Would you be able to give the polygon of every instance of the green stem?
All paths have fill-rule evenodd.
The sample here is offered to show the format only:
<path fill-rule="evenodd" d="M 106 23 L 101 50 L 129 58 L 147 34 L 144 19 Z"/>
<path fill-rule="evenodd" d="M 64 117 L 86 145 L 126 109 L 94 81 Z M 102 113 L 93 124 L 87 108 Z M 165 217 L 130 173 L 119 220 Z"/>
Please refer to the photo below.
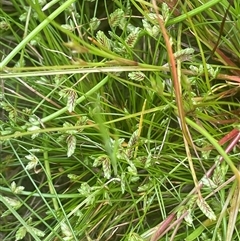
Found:
<path fill-rule="evenodd" d="M 37 235 L 33 232 L 31 228 L 25 221 L 18 213 L 9 203 L 1 194 L 0 196 L 0 202 L 2 202 L 11 213 L 19 222 L 26 230 L 34 239 L 34 240 L 39 241 L 40 241 L 40 240 Z"/>
<path fill-rule="evenodd" d="M 85 94 L 81 96 L 81 97 L 77 99 L 76 103 L 77 105 L 79 104 L 103 86 L 108 82 L 109 77 L 107 76 L 96 85 Z M 68 108 L 66 105 L 65 107 L 50 115 L 41 119 L 41 122 L 44 123 L 49 121 L 59 116 L 64 113 L 68 110 Z M 32 125 L 37 124 L 39 123 L 37 121 L 36 123 L 32 123 Z"/>
<path fill-rule="evenodd" d="M 46 176 L 49 188 L 50 194 L 51 194 L 56 197 L 54 197 L 52 199 L 53 205 L 56 212 L 60 209 L 59 208 L 58 202 L 56 198 L 57 194 L 58 195 L 55 190 L 54 186 L 52 182 L 51 168 L 50 167 L 49 159 L 47 147 L 49 146 L 49 140 L 47 135 L 44 135 L 44 141 L 43 146 L 44 144 L 44 150 L 43 154 L 44 158 L 44 165 L 46 173 Z"/>
<path fill-rule="evenodd" d="M 185 118 L 187 123 L 188 124 L 193 128 L 196 130 L 208 139 L 215 148 L 219 153 L 225 160 L 228 164 L 232 170 L 238 181 L 239 187 L 240 185 L 240 173 L 225 151 L 223 149 L 213 137 L 204 129 L 200 126 L 194 122 L 187 118 Z"/>
<path fill-rule="evenodd" d="M 181 22 L 185 20 L 202 12 L 215 5 L 220 2 L 222 1 L 220 0 L 214 0 L 210 1 L 206 3 L 205 3 L 199 7 L 196 8 L 190 11 L 185 14 L 179 16 L 175 18 L 170 20 L 167 22 L 167 26 L 176 24 L 177 23 Z"/>
<path fill-rule="evenodd" d="M 109 77 L 107 76 L 102 80 L 85 94 L 86 95 L 82 95 L 76 102 L 78 104 L 79 104 L 103 86 L 108 82 Z M 59 116 L 64 113 L 68 110 L 68 107 L 66 105 L 65 107 L 50 115 L 43 118 L 39 121 L 34 121 L 36 122 L 31 123 L 31 126 L 37 125 L 48 122 L 49 121 Z M 5 140 L 11 138 L 16 138 L 25 134 L 17 132 L 13 134 L 6 136 L 1 136 L 0 134 L 0 140 Z M 29 125 L 29 123 L 25 124 L 26 125 L 21 126 L 21 129 L 26 129 Z M 25 135 L 30 134 L 29 132 L 26 132 Z M 43 131 L 44 133 L 44 130 Z"/>
<path fill-rule="evenodd" d="M 73 3 L 76 1 L 74 0 L 67 0 L 67 1 L 63 3 L 60 7 L 51 14 L 44 20 L 28 35 L 10 52 L 2 62 L 0 62 L 0 71 L 13 59 L 16 54 L 20 52 L 23 47 L 31 40 L 53 20 L 62 12 L 67 8 Z"/>

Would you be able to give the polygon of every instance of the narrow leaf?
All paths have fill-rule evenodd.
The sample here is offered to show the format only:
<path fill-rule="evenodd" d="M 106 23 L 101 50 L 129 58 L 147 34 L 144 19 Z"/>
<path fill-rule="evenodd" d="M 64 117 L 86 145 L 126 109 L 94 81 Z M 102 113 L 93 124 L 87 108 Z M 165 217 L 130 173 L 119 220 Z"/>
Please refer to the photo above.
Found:
<path fill-rule="evenodd" d="M 125 172 L 122 172 L 121 177 L 121 189 L 123 195 L 125 192 Z"/>
<path fill-rule="evenodd" d="M 235 180 L 235 185 L 232 186 L 232 190 L 233 188 L 234 190 L 232 198 L 230 205 L 229 218 L 227 229 L 227 233 L 226 237 L 227 237 L 226 241 L 231 241 L 233 236 L 234 230 L 236 228 L 237 224 L 237 219 L 239 215 L 240 209 L 240 188 L 238 184 L 237 185 Z"/>

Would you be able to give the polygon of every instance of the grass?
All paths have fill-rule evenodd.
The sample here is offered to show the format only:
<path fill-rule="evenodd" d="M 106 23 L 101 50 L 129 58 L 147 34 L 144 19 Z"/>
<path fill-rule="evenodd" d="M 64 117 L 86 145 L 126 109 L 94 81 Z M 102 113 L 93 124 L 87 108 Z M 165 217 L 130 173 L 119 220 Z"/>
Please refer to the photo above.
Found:
<path fill-rule="evenodd" d="M 240 58 L 239 45 L 240 5 L 238 1 L 145 1 L 140 0 L 90 1 L 25 1 L 14 0 L 10 2 L 3 0 L 0 10 L 0 56 L 1 104 L 0 133 L 1 148 L 0 177 L 0 239 L 4 241 L 21 240 L 82 240 L 90 241 L 115 240 L 136 241 L 179 240 L 240 240 L 239 228 L 240 179 L 239 170 L 239 119 L 240 109 L 239 88 Z"/>

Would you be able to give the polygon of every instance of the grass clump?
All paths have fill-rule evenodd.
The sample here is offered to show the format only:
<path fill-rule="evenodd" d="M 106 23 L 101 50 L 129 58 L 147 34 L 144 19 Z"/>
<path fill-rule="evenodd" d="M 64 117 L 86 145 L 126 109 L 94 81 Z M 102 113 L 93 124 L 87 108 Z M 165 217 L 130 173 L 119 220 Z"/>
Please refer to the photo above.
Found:
<path fill-rule="evenodd" d="M 0 11 L 0 38 L 1 118 L 0 209 L 1 217 L 0 238 L 5 241 L 12 240 L 131 240 L 151 241 L 164 240 L 239 240 L 239 190 L 240 186 L 239 165 L 239 115 L 240 111 L 239 98 L 239 20 L 239 1 L 144 1 L 137 0 L 95 1 L 18 1 L 3 1 Z"/>

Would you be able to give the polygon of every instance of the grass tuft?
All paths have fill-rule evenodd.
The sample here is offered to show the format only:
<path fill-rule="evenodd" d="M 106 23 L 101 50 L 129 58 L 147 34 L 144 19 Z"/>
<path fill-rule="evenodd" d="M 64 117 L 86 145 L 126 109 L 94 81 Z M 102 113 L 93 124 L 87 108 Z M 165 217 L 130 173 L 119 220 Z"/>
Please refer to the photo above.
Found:
<path fill-rule="evenodd" d="M 239 90 L 240 84 L 240 54 L 239 50 L 240 28 L 240 4 L 238 0 L 228 1 L 213 0 L 209 1 L 160 1 L 124 0 L 106 1 L 90 0 L 82 1 L 66 0 L 38 1 L 2 0 L 0 4 L 0 159 L 0 241 L 20 240 L 65 241 L 102 241 L 213 240 L 240 240 L 239 230 L 240 178 L 239 172 L 240 108 Z"/>

